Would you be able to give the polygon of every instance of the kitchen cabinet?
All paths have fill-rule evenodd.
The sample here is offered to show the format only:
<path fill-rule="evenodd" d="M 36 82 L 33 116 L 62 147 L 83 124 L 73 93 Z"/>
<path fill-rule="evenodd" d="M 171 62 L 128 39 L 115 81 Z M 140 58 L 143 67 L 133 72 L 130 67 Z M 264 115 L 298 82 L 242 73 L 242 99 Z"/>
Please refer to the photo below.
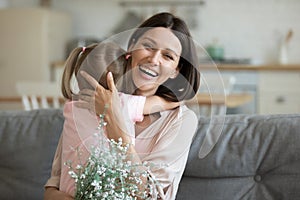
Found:
<path fill-rule="evenodd" d="M 259 74 L 258 100 L 258 112 L 261 114 L 273 114 L 296 113 L 300 113 L 300 71 L 261 71 Z"/>
<path fill-rule="evenodd" d="M 50 81 L 51 77 L 51 63 L 56 60 L 64 60 L 66 55 L 65 56 L 66 44 L 71 38 L 71 16 L 64 12 L 56 11 L 43 8 L 9 8 L 0 10 L 0 42 L 1 46 L 0 53 L 0 86 L 1 96 L 14 96 L 18 95 L 16 89 L 16 83 L 19 81 Z"/>
<path fill-rule="evenodd" d="M 235 77 L 236 79 L 235 87 L 233 88 L 232 93 L 238 93 L 242 92 L 252 94 L 253 97 L 253 101 L 242 107 L 228 110 L 230 114 L 246 113 L 249 114 L 273 114 L 296 113 L 300 113 L 300 64 L 288 64 L 284 65 L 276 64 L 252 65 L 230 64 L 219 64 L 218 69 L 221 74 L 231 75 Z M 204 66 L 202 70 L 208 70 L 212 68 L 212 66 Z"/>

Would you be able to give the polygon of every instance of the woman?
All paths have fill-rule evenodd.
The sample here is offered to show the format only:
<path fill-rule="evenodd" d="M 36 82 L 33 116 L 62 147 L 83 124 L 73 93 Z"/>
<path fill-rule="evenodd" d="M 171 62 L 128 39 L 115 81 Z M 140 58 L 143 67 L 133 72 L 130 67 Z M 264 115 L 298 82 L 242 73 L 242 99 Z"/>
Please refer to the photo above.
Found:
<path fill-rule="evenodd" d="M 195 48 L 188 29 L 184 21 L 168 13 L 161 13 L 151 17 L 138 27 L 129 40 L 128 49 L 129 58 L 126 67 L 127 74 L 124 78 L 124 86 L 121 92 L 131 93 L 147 97 L 155 95 L 159 96 L 170 102 L 178 102 L 192 98 L 198 90 L 200 79 Z M 161 199 L 175 199 L 176 194 L 178 187 L 186 162 L 190 145 L 197 126 L 197 118 L 194 113 L 185 106 L 182 105 L 174 109 L 145 115 L 142 121 L 135 124 L 135 145 L 130 145 L 129 152 L 134 155 L 135 162 L 140 163 L 145 161 L 164 165 L 164 167 L 151 171 L 151 173 L 160 184 L 159 191 L 159 195 Z M 107 134 L 109 139 L 116 139 L 121 138 L 124 143 L 131 144 L 131 139 L 128 134 L 122 114 L 118 113 L 120 105 L 117 94 L 117 90 L 114 84 L 112 76 L 108 76 L 108 82 L 109 90 L 104 89 L 91 77 L 87 73 L 81 73 L 96 90 L 94 91 L 82 91 L 83 97 L 81 107 L 89 107 L 91 99 L 95 101 L 97 113 L 102 113 L 105 106 L 108 107 L 105 117 L 107 124 Z M 59 191 L 57 187 L 46 185 L 45 199 L 73 199 L 64 193 Z M 58 174 L 60 169 L 54 169 Z M 92 98 L 85 98 L 88 96 Z"/>

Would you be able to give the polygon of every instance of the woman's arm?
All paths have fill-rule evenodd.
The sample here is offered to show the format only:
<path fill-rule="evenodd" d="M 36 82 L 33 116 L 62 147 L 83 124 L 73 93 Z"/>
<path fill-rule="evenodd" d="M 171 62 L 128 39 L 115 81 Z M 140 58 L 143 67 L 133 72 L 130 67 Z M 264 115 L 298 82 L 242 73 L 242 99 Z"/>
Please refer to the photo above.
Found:
<path fill-rule="evenodd" d="M 118 92 L 115 86 L 111 72 L 109 72 L 107 78 L 107 82 L 109 90 L 104 89 L 95 79 L 85 72 L 81 70 L 81 75 L 95 88 L 95 92 L 92 98 L 92 102 L 95 102 L 95 106 L 102 107 L 102 113 L 106 113 L 104 118 L 107 123 L 105 127 L 108 138 L 117 141 L 121 138 L 124 145 L 130 144 L 127 152 L 128 158 L 134 164 L 140 166 L 138 170 L 145 171 L 147 170 L 143 165 L 137 153 L 134 145 L 132 145 L 130 134 L 127 129 L 126 124 L 126 117 L 129 117 L 123 115 L 121 107 L 121 103 L 119 97 Z M 142 181 L 146 184 L 147 178 L 146 177 L 141 177 Z M 90 93 L 87 95 L 91 95 Z M 143 186 L 143 184 L 140 185 Z"/>

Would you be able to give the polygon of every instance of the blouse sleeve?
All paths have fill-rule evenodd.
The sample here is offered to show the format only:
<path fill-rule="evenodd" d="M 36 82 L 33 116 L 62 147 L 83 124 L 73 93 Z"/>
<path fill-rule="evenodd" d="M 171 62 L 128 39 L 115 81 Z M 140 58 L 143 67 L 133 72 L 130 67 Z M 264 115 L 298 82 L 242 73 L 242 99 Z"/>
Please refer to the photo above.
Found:
<path fill-rule="evenodd" d="M 62 146 L 62 135 L 64 134 L 61 134 L 58 145 L 56 151 L 53 161 L 52 166 L 51 176 L 46 183 L 44 187 L 54 187 L 59 188 L 61 172 L 61 164 Z"/>
<path fill-rule="evenodd" d="M 97 142 L 93 136 L 98 125 L 98 119 L 96 115 L 91 113 L 89 110 L 76 107 L 73 102 L 67 102 L 64 106 L 63 112 L 64 118 L 64 124 L 63 129 L 57 148 L 52 165 L 52 169 L 51 176 L 45 185 L 45 187 L 55 187 L 62 191 L 74 196 L 74 192 L 75 186 L 74 181 L 69 174 L 69 169 L 65 162 L 70 161 L 72 162 L 72 166 L 79 162 L 77 151 L 74 149 L 80 149 L 80 155 L 82 160 L 88 159 L 89 153 L 88 149 L 92 146 Z"/>
<path fill-rule="evenodd" d="M 150 153 L 143 157 L 142 161 L 146 161 L 154 164 L 155 167 L 151 170 L 150 174 L 159 182 L 159 186 L 157 188 L 161 199 L 174 200 L 177 192 L 179 183 L 181 179 L 186 164 L 189 151 L 192 140 L 197 127 L 197 117 L 191 110 L 187 110 L 177 117 L 163 127 L 159 135 L 159 138 L 155 139 L 155 143 Z"/>

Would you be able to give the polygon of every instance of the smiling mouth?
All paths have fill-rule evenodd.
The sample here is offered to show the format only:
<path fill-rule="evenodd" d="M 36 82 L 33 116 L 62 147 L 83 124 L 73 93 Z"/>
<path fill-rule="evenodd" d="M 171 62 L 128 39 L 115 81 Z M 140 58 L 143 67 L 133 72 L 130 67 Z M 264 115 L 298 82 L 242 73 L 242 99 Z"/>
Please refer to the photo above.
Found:
<path fill-rule="evenodd" d="M 139 66 L 139 70 L 144 73 L 148 75 L 149 76 L 153 77 L 157 77 L 158 75 L 158 73 L 152 70 L 150 70 L 150 69 L 143 66 Z"/>

